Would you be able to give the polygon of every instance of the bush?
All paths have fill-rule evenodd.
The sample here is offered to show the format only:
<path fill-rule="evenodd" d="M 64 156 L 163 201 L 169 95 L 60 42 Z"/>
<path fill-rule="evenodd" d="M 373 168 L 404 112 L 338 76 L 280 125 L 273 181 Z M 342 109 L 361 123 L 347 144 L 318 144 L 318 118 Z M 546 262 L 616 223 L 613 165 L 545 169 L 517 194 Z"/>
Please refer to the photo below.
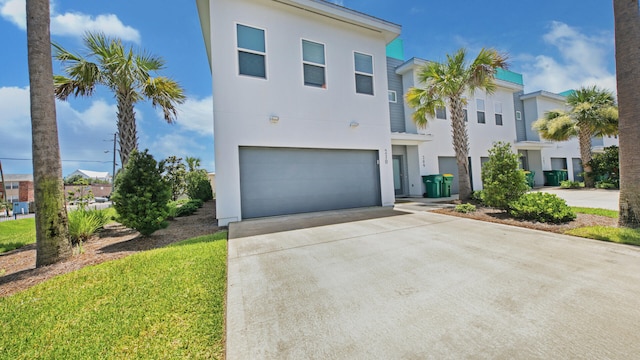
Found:
<path fill-rule="evenodd" d="M 111 198 L 118 213 L 120 222 L 127 227 L 137 230 L 143 235 L 150 235 L 155 231 L 167 226 L 168 208 L 167 204 L 171 196 L 170 188 L 161 175 L 162 170 L 147 149 L 143 152 L 133 151 L 128 163 L 118 176 L 115 183 L 115 192 Z"/>
<path fill-rule="evenodd" d="M 471 199 L 479 203 L 483 203 L 484 199 L 484 194 L 483 190 L 476 190 L 478 191 L 473 191 L 471 195 Z"/>
<path fill-rule="evenodd" d="M 520 198 L 529 189 L 524 171 L 518 168 L 520 155 L 513 153 L 511 147 L 510 143 L 496 142 L 493 147 L 489 151 L 489 160 L 482 166 L 483 196 L 483 200 L 486 205 L 507 211 L 510 207 L 510 203 Z"/>
<path fill-rule="evenodd" d="M 213 192 L 208 177 L 206 170 L 195 170 L 190 172 L 186 174 L 187 191 L 187 195 L 192 199 L 199 199 L 203 201 L 207 201 L 213 199 Z"/>
<path fill-rule="evenodd" d="M 455 206 L 455 210 L 456 212 L 465 213 L 475 212 L 476 210 L 476 206 L 472 204 L 466 203 L 464 204 L 460 204 Z"/>
<path fill-rule="evenodd" d="M 560 188 L 569 189 L 575 189 L 579 188 L 584 187 L 584 183 L 578 182 L 579 181 L 562 180 L 560 186 L 562 187 Z"/>
<path fill-rule="evenodd" d="M 565 201 L 553 194 L 537 192 L 528 193 L 520 197 L 520 199 L 512 203 L 510 213 L 514 218 L 528 220 L 543 222 L 558 223 L 568 222 L 575 219 L 576 215 L 571 208 L 567 205 Z"/>
<path fill-rule="evenodd" d="M 596 182 L 596 187 L 598 187 L 598 182 L 607 181 L 606 187 L 600 187 L 603 188 L 610 188 L 612 183 L 617 189 L 619 186 L 619 150 L 617 146 L 611 146 L 605 148 L 603 153 L 599 153 L 593 154 L 592 160 L 589 163 L 592 168 L 592 175 Z"/>
<path fill-rule="evenodd" d="M 619 188 L 619 182 L 611 180 L 604 180 L 596 182 L 595 187 L 601 189 L 615 189 Z"/>
<path fill-rule="evenodd" d="M 89 239 L 96 231 L 104 226 L 110 221 L 110 217 L 106 210 L 90 210 L 81 209 L 69 212 L 68 216 L 69 224 L 69 233 L 71 238 L 72 244 L 76 245 Z"/>
<path fill-rule="evenodd" d="M 178 217 L 187 216 L 193 214 L 198 208 L 202 207 L 203 203 L 203 201 L 199 199 L 195 199 L 197 200 L 191 200 L 184 204 L 176 208 L 175 215 L 173 216 Z"/>

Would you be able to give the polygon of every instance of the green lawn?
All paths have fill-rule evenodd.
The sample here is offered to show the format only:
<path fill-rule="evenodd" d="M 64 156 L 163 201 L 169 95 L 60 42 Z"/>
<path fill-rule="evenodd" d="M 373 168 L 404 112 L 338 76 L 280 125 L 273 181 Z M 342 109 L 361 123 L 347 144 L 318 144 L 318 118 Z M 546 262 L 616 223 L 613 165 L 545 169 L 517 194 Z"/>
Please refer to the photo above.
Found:
<path fill-rule="evenodd" d="M 0 222 L 0 253 L 2 253 L 21 247 L 28 244 L 35 243 L 36 239 L 35 220 L 34 218 L 25 218 L 27 219 L 11 220 Z"/>
<path fill-rule="evenodd" d="M 0 359 L 197 359 L 222 358 L 224 353 L 224 307 L 226 283 L 226 231 L 217 234 L 190 239 L 165 248 L 139 253 L 126 258 L 89 267 L 52 279 L 25 291 L 0 300 Z"/>
<path fill-rule="evenodd" d="M 619 212 L 615 210 L 603 209 L 599 208 L 579 207 L 571 207 L 573 211 L 577 213 L 590 214 L 604 216 L 612 218 L 618 218 L 619 214 Z"/>
<path fill-rule="evenodd" d="M 640 245 L 640 229 L 635 229 L 621 228 L 602 226 L 593 226 L 580 228 L 567 231 L 566 234 L 588 238 L 625 244 L 636 245 Z"/>

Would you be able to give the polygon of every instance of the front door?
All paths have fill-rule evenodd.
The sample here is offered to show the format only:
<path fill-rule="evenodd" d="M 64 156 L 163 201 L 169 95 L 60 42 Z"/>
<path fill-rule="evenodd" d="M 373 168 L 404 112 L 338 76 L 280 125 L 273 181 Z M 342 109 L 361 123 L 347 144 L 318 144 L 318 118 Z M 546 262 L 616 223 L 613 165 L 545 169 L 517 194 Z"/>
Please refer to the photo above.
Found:
<path fill-rule="evenodd" d="M 403 159 L 403 155 L 393 155 L 392 160 L 393 166 L 394 186 L 395 194 L 396 196 L 401 195 L 405 195 L 404 186 L 404 180 Z"/>

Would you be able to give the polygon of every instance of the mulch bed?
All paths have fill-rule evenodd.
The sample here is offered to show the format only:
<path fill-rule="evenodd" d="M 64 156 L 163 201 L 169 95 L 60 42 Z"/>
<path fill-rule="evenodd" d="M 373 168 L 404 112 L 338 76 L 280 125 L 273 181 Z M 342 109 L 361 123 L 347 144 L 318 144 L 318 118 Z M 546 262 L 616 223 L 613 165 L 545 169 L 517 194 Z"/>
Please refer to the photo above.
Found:
<path fill-rule="evenodd" d="M 122 258 L 135 253 L 161 247 L 197 236 L 212 234 L 220 230 L 217 224 L 215 209 L 215 200 L 206 202 L 196 213 L 190 216 L 177 218 L 169 222 L 169 226 L 146 237 L 117 223 L 110 224 L 82 245 L 82 254 L 74 249 L 75 255 L 65 261 L 45 267 L 35 268 L 36 250 L 34 243 L 12 251 L 0 254 L 0 298 L 28 288 L 53 277 L 80 269 L 84 267 Z"/>
<path fill-rule="evenodd" d="M 587 214 L 577 214 L 576 220 L 562 224 L 555 224 L 513 219 L 507 213 L 493 208 L 481 207 L 479 206 L 475 212 L 465 213 L 456 212 L 454 208 L 449 208 L 433 210 L 433 212 L 443 214 L 503 224 L 528 228 L 533 229 L 558 233 L 564 233 L 569 230 L 577 228 L 597 225 L 606 226 L 617 226 L 618 220 L 609 217 Z"/>

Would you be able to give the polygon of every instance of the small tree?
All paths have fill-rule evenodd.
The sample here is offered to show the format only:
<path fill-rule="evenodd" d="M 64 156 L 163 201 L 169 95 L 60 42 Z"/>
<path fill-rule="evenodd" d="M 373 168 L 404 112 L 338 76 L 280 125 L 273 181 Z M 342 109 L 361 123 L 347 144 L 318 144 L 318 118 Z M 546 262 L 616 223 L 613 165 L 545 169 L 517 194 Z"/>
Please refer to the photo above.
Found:
<path fill-rule="evenodd" d="M 524 170 L 518 169 L 519 163 L 519 155 L 512 152 L 511 143 L 496 142 L 491 150 L 489 150 L 489 160 L 483 165 L 482 174 L 484 202 L 489 206 L 504 210 L 508 210 L 511 202 L 518 200 L 524 194 L 528 191 L 528 187 Z"/>
<path fill-rule="evenodd" d="M 162 170 L 158 165 L 152 155 L 146 150 L 142 152 L 134 151 L 124 169 L 118 176 L 115 183 L 115 192 L 112 197 L 120 222 L 127 227 L 135 229 L 145 236 L 167 226 L 168 208 L 167 204 L 171 196 L 170 188 L 161 175 Z"/>
<path fill-rule="evenodd" d="M 606 181 L 618 187 L 619 185 L 619 148 L 616 146 L 610 146 L 605 148 L 603 153 L 594 154 L 590 163 L 592 171 L 593 177 L 597 182 L 602 181 Z"/>
<path fill-rule="evenodd" d="M 207 201 L 213 199 L 213 194 L 210 181 L 209 181 L 206 170 L 200 169 L 189 172 L 186 176 L 187 180 L 187 193 L 190 199 L 199 199 L 203 201 Z"/>
<path fill-rule="evenodd" d="M 182 161 L 182 159 L 175 156 L 171 156 L 166 159 L 161 161 L 159 166 L 160 166 L 164 179 L 169 185 L 171 190 L 172 198 L 174 201 L 178 199 L 180 195 L 184 194 L 186 186 L 186 169 L 185 165 Z"/>
<path fill-rule="evenodd" d="M 75 186 L 73 191 L 68 191 L 67 196 L 67 201 L 70 203 L 74 202 L 78 204 L 79 208 L 83 209 L 86 208 L 89 202 L 94 199 L 94 195 L 90 187 L 90 181 L 81 177 L 77 178 L 73 177 L 74 181 L 70 184 Z"/>

